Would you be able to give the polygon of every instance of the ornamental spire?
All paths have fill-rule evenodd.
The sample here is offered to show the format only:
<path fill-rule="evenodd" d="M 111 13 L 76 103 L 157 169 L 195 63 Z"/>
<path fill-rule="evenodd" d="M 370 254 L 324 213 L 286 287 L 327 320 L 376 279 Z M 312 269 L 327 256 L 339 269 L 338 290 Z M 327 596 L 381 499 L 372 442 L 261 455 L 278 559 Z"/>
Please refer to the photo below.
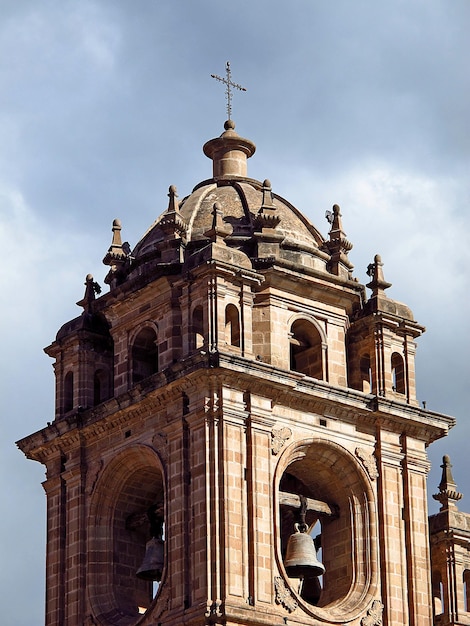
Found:
<path fill-rule="evenodd" d="M 457 491 L 457 487 L 452 474 L 450 459 L 448 455 L 444 455 L 443 458 L 441 483 L 439 485 L 439 493 L 433 494 L 433 498 L 441 503 L 441 507 L 440 511 L 450 510 L 457 510 L 456 502 L 462 499 L 463 494 Z"/>

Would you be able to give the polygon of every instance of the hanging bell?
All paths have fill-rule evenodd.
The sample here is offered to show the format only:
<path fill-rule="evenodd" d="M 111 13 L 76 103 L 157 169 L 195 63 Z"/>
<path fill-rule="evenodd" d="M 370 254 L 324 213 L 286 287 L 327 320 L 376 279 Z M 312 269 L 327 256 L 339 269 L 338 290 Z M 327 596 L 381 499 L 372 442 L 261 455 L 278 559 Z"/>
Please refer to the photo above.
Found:
<path fill-rule="evenodd" d="M 286 555 L 284 561 L 286 571 L 289 577 L 300 578 L 323 575 L 325 572 L 325 566 L 318 560 L 315 545 L 312 537 L 307 531 L 309 527 L 305 524 L 298 524 L 294 524 L 295 532 L 290 536 L 287 544 Z"/>
<path fill-rule="evenodd" d="M 146 543 L 146 549 L 143 561 L 140 567 L 136 572 L 136 576 L 141 579 L 151 581 L 161 581 L 162 574 L 164 563 L 164 542 L 161 538 L 153 537 Z"/>

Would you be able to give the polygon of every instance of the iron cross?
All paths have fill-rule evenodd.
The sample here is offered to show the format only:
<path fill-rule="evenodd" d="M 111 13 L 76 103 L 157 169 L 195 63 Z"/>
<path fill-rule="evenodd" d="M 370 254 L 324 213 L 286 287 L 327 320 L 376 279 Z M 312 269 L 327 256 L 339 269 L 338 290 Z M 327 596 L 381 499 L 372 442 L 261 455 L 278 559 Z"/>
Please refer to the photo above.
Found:
<path fill-rule="evenodd" d="M 232 82 L 231 77 L 230 62 L 228 60 L 226 63 L 226 78 L 223 78 L 217 75 L 211 74 L 211 77 L 225 84 L 226 88 L 225 92 L 227 101 L 227 110 L 228 120 L 232 119 L 231 118 L 231 114 L 232 106 L 231 108 L 232 94 L 232 87 L 237 89 L 241 91 L 246 91 L 246 89 L 240 85 L 236 83 Z"/>

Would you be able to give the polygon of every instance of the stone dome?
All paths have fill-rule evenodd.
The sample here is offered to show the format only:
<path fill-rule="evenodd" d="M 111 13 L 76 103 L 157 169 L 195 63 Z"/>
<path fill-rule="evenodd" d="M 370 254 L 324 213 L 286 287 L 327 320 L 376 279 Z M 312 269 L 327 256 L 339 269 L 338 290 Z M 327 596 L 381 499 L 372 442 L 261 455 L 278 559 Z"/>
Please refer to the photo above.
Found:
<path fill-rule="evenodd" d="M 276 257 L 324 271 L 329 258 L 327 243 L 320 233 L 299 210 L 281 196 L 272 193 L 270 181 L 261 182 L 247 177 L 247 159 L 254 154 L 256 147 L 250 140 L 240 137 L 235 131 L 235 123 L 229 119 L 224 126 L 225 130 L 220 136 L 207 142 L 203 147 L 204 153 L 213 161 L 213 177 L 196 185 L 191 194 L 178 203 L 176 199 L 176 188 L 170 187 L 170 204 L 167 211 L 160 216 L 133 250 L 132 255 L 137 263 L 156 257 L 155 253 L 163 242 L 168 240 L 169 228 L 183 238 L 187 252 L 198 250 L 209 242 L 208 233 L 213 226 L 214 203 L 218 203 L 223 216 L 223 221 L 230 231 L 224 238 L 226 245 L 244 252 L 250 259 L 261 259 L 272 256 L 270 252 L 272 246 L 262 244 L 269 242 L 276 244 Z"/>

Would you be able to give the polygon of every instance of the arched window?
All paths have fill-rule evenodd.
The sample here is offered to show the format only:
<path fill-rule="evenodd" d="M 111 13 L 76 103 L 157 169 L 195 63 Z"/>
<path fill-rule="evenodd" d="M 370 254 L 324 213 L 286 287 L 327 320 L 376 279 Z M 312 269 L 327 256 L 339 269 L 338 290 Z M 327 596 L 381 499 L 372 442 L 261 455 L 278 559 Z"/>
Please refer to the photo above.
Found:
<path fill-rule="evenodd" d="M 464 604 L 465 610 L 466 612 L 470 612 L 470 570 L 469 571 L 468 569 L 464 571 L 463 576 Z"/>
<path fill-rule="evenodd" d="M 151 327 L 145 327 L 136 336 L 131 349 L 132 373 L 132 383 L 136 383 L 150 376 L 158 371 L 158 355 L 157 336 L 155 330 Z"/>
<path fill-rule="evenodd" d="M 109 372 L 104 369 L 99 369 L 94 372 L 93 387 L 93 404 L 96 405 L 110 398 L 112 394 L 111 392 L 111 388 Z"/>
<path fill-rule="evenodd" d="M 64 382 L 63 396 L 63 400 L 64 412 L 67 412 L 73 409 L 73 404 L 74 398 L 73 400 L 74 386 L 74 377 L 73 372 L 68 372 L 65 377 Z"/>
<path fill-rule="evenodd" d="M 434 612 L 435 616 L 443 614 L 444 608 L 444 598 L 442 578 L 440 572 L 435 569 L 432 573 L 432 592 L 433 598 Z"/>
<path fill-rule="evenodd" d="M 192 315 L 192 335 L 193 349 L 199 349 L 203 347 L 204 343 L 203 320 L 203 307 L 199 305 L 194 308 Z"/>
<path fill-rule="evenodd" d="M 240 347 L 240 325 L 239 312 L 236 306 L 232 304 L 228 304 L 225 310 L 225 335 L 226 343 L 233 346 Z"/>
<path fill-rule="evenodd" d="M 366 354 L 361 356 L 360 361 L 360 369 L 362 384 L 362 390 L 367 393 L 372 393 L 372 375 L 370 355 Z"/>
<path fill-rule="evenodd" d="M 315 325 L 307 320 L 295 320 L 291 327 L 290 346 L 290 369 L 321 380 L 324 379 L 322 349 L 322 342 L 320 334 Z"/>
<path fill-rule="evenodd" d="M 395 352 L 391 356 L 392 378 L 392 382 L 393 390 L 399 393 L 405 394 L 405 381 L 404 364 L 403 357 L 399 353 Z"/>

